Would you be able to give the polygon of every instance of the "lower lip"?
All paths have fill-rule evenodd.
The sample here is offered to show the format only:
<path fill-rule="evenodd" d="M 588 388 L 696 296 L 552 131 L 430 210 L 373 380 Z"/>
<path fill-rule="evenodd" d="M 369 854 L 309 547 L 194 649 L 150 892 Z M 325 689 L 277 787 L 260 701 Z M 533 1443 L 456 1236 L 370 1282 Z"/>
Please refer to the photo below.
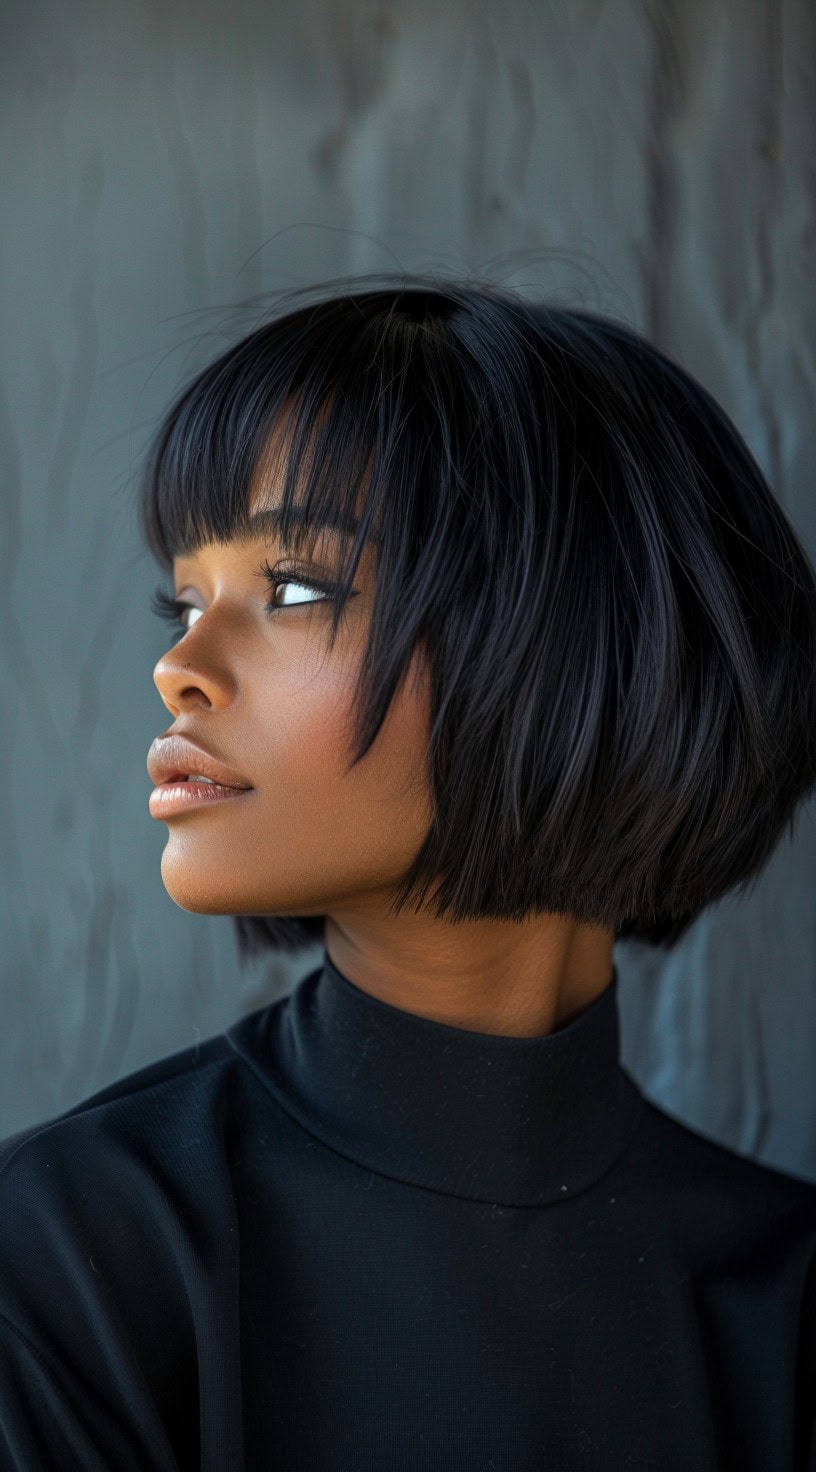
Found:
<path fill-rule="evenodd" d="M 254 789 L 248 788 L 237 789 L 227 786 L 208 783 L 192 782 L 177 782 L 169 781 L 155 787 L 149 798 L 149 810 L 152 817 L 162 819 L 178 814 L 220 803 L 227 800 L 245 796 Z"/>

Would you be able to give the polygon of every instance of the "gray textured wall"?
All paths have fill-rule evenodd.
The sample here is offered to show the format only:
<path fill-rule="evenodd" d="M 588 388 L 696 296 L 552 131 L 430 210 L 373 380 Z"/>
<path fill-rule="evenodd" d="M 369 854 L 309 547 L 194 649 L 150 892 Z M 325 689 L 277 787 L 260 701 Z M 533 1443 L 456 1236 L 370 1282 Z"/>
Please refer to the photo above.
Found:
<path fill-rule="evenodd" d="M 165 635 L 146 607 L 158 574 L 136 539 L 132 479 L 157 416 L 184 379 L 254 320 L 231 306 L 255 293 L 358 269 L 492 270 L 518 289 L 626 317 L 698 375 L 737 420 L 812 555 L 816 552 L 814 303 L 816 7 L 791 0 L 700 0 L 470 3 L 195 3 L 5 0 L 0 21 L 0 193 L 2 208 L 2 536 L 0 540 L 2 806 L 0 1136 L 49 1116 L 139 1065 L 209 1035 L 294 984 L 313 960 L 239 972 L 229 918 L 194 916 L 173 905 L 159 878 L 166 827 L 148 816 L 147 746 L 168 720 L 151 678 Z M 703 917 L 670 958 L 619 944 L 624 1061 L 662 1107 L 738 1150 L 816 1180 L 816 822 L 806 804 L 794 840 L 779 850 L 749 900 L 724 903 Z"/>

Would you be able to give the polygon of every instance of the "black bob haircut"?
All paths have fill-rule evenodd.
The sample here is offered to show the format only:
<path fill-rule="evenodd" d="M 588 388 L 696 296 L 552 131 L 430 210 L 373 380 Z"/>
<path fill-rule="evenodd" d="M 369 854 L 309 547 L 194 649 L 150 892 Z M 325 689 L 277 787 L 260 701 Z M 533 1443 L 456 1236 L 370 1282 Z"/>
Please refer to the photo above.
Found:
<path fill-rule="evenodd" d="M 254 476 L 280 416 L 294 410 L 281 491 L 280 546 L 295 555 L 338 515 L 351 529 L 332 606 L 329 648 L 333 647 L 364 542 L 374 538 L 378 564 L 369 634 L 358 685 L 354 766 L 372 746 L 416 645 L 427 655 L 432 705 L 429 756 L 433 820 L 392 907 L 421 909 L 439 879 L 429 912 L 452 921 L 557 912 L 667 950 L 718 897 L 751 887 L 816 777 L 816 577 L 812 563 L 734 424 L 700 383 L 631 328 L 604 316 L 545 305 L 489 282 L 379 273 L 331 282 L 282 294 L 288 304 L 199 372 L 169 409 L 148 451 L 137 508 L 141 533 L 161 566 L 242 529 Z M 323 942 L 325 917 L 234 916 L 240 960 L 267 949 L 293 951 Z"/>

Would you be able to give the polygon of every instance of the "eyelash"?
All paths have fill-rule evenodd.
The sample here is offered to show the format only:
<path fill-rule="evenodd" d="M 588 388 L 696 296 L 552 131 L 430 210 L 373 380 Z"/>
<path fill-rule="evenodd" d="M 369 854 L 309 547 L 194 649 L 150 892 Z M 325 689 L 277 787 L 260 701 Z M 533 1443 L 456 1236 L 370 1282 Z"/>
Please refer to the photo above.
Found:
<path fill-rule="evenodd" d="M 185 601 L 172 598 L 160 586 L 155 589 L 150 602 L 151 611 L 159 617 L 174 625 L 181 636 L 190 631 L 181 622 L 182 612 L 195 606 Z M 326 595 L 325 601 L 331 597 L 333 591 L 332 587 L 304 574 L 291 575 L 284 577 L 274 572 L 265 558 L 256 574 L 263 576 L 272 587 L 274 595 L 280 587 L 290 583 L 303 586 Z M 276 604 L 270 600 L 265 606 L 267 612 L 271 614 L 285 611 L 285 607 Z M 312 606 L 308 603 L 287 605 L 293 607 Z"/>

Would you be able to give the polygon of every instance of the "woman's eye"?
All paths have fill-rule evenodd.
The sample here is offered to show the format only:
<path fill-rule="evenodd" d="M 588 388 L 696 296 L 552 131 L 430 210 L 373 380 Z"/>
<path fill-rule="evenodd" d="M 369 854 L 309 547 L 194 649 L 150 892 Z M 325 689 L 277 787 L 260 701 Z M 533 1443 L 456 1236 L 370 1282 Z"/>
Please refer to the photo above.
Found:
<path fill-rule="evenodd" d="M 273 588 L 272 602 L 267 607 L 283 607 L 296 605 L 302 602 L 314 601 L 316 599 L 320 600 L 325 595 L 309 585 L 290 579 L 269 578 Z M 290 588 L 298 589 L 307 595 L 305 599 L 300 596 L 279 603 L 274 601 L 281 590 Z"/>
<path fill-rule="evenodd" d="M 184 624 L 183 620 L 185 613 L 195 613 L 200 615 L 202 611 L 180 600 L 173 598 L 160 587 L 154 590 L 150 604 L 151 611 L 159 617 L 174 626 L 180 637 L 188 631 L 189 626 Z"/>
<path fill-rule="evenodd" d="M 272 596 L 266 607 L 268 612 L 273 612 L 280 608 L 293 607 L 317 601 L 326 601 L 332 596 L 332 589 L 324 583 L 302 574 L 298 577 L 285 577 L 283 568 L 278 573 L 270 566 L 268 560 L 264 560 L 255 575 L 264 578 L 271 588 Z M 295 589 L 296 595 L 281 602 L 277 601 L 280 590 Z"/>
<path fill-rule="evenodd" d="M 297 579 L 280 577 L 274 574 L 268 565 L 258 571 L 267 580 L 272 590 L 271 597 L 265 606 L 268 613 L 273 613 L 286 608 L 306 606 L 317 601 L 327 601 L 331 595 L 330 589 Z M 156 588 L 151 603 L 152 611 L 175 626 L 180 637 L 187 633 L 204 611 L 196 606 L 170 596 L 162 588 Z M 295 590 L 291 597 L 287 591 L 291 589 Z"/>

